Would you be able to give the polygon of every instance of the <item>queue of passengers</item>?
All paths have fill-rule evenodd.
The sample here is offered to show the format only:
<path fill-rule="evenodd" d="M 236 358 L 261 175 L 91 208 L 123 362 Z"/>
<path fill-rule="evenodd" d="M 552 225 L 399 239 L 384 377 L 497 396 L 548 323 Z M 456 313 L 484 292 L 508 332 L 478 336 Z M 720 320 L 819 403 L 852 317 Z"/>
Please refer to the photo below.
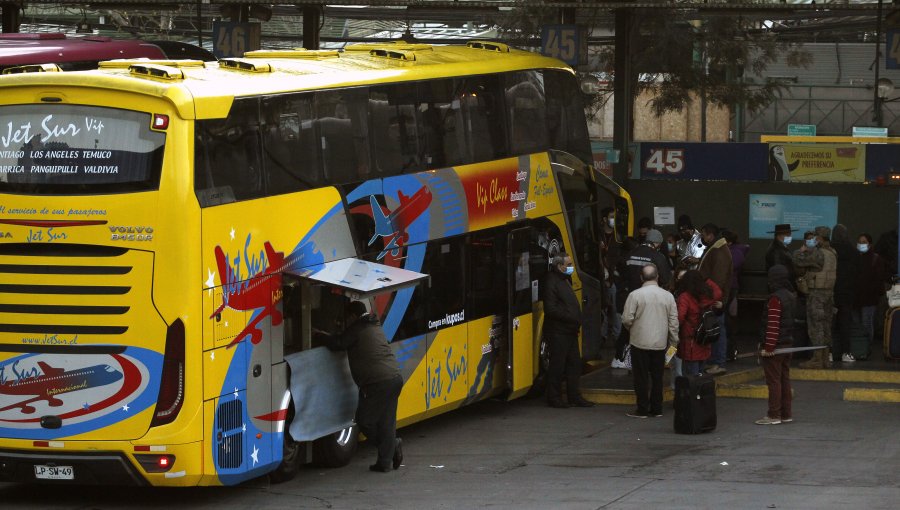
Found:
<path fill-rule="evenodd" d="M 658 269 L 658 285 L 674 293 L 677 298 L 681 339 L 676 357 L 671 362 L 675 375 L 704 372 L 713 375 L 725 373 L 727 360 L 734 359 L 737 350 L 730 345 L 737 325 L 739 278 L 750 247 L 740 241 L 737 233 L 708 222 L 697 230 L 688 214 L 678 217 L 677 231 L 664 238 L 647 217 L 639 220 L 635 238 L 618 242 L 614 233 L 614 212 L 611 208 L 603 210 L 605 232 L 601 244 L 601 255 L 608 272 L 606 308 L 603 323 L 603 337 L 615 340 L 616 354 L 612 362 L 612 368 L 629 368 L 629 331 L 621 326 L 621 314 L 629 293 L 641 287 L 641 268 L 652 262 Z M 798 323 L 802 328 L 794 331 L 795 342 L 803 343 L 807 335 L 812 346 L 825 346 L 813 355 L 812 359 L 799 365 L 804 368 L 832 366 L 832 362 L 852 363 L 858 359 L 851 349 L 851 336 L 865 334 L 866 356 L 873 340 L 876 305 L 883 296 L 891 274 L 889 262 L 873 248 L 872 235 L 859 233 L 854 246 L 846 226 L 839 224 L 832 228 L 821 226 L 805 233 L 803 241 L 793 242 L 791 225 L 781 223 L 772 230 L 773 240 L 765 255 L 766 271 L 779 264 L 787 268 L 792 289 L 797 295 Z M 710 307 L 716 308 L 720 322 L 720 338 L 710 346 L 699 346 L 690 341 L 701 312 Z M 836 323 L 834 339 L 831 326 Z"/>

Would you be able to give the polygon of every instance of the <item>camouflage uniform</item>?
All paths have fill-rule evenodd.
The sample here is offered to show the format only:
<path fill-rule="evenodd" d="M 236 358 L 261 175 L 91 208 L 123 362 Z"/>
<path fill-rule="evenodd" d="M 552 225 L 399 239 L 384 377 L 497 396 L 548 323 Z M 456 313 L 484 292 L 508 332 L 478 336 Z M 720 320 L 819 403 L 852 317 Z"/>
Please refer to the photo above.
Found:
<path fill-rule="evenodd" d="M 826 242 L 825 246 L 803 251 L 798 250 L 793 253 L 793 262 L 799 273 L 805 271 L 803 277 L 806 281 L 809 291 L 806 301 L 807 325 L 810 342 L 814 345 L 832 346 L 832 337 L 831 330 L 834 310 L 833 289 L 835 284 L 837 260 L 835 252 Z M 825 363 L 826 356 L 820 351 L 816 351 L 812 364 L 820 362 Z M 830 232 L 824 232 L 826 240 Z"/>

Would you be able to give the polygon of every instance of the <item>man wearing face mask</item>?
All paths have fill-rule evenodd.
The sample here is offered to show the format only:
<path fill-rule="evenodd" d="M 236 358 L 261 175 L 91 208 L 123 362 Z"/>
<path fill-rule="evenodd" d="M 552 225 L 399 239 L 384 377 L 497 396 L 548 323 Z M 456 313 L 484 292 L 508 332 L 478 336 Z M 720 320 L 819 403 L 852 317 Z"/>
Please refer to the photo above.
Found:
<path fill-rule="evenodd" d="M 572 258 L 562 251 L 551 259 L 551 269 L 546 275 L 542 286 L 545 319 L 543 331 L 549 351 L 549 365 L 546 377 L 547 381 L 546 397 L 548 405 L 555 408 L 580 407 L 592 407 L 592 403 L 583 398 L 579 390 L 582 363 L 578 343 L 578 334 L 582 324 L 582 313 L 576 294 L 572 288 L 571 275 L 575 272 Z M 564 402 L 561 397 L 562 377 L 566 378 L 568 399 Z"/>
<path fill-rule="evenodd" d="M 648 264 L 655 264 L 658 269 L 658 284 L 663 288 L 667 288 L 672 278 L 672 271 L 664 255 L 658 250 L 663 241 L 663 237 L 660 231 L 652 229 L 647 232 L 644 242 L 639 246 L 630 252 L 626 259 L 625 263 L 628 269 L 627 277 L 628 281 L 629 289 L 633 291 L 641 287 L 643 283 L 641 276 L 641 269 Z"/>
<path fill-rule="evenodd" d="M 792 233 L 797 229 L 792 229 L 790 224 L 777 224 L 773 231 L 767 232 L 775 235 L 765 255 L 766 271 L 775 265 L 783 265 L 788 269 L 790 280 L 794 281 L 795 272 L 793 268 L 792 257 L 789 247 L 792 241 Z"/>
<path fill-rule="evenodd" d="M 719 230 L 716 225 L 709 223 L 701 227 L 701 236 L 706 249 L 699 264 L 698 269 L 703 277 L 713 281 L 721 290 L 723 296 L 728 296 L 730 292 L 733 269 L 733 263 L 730 250 L 725 239 L 719 236 Z M 726 372 L 725 365 L 727 358 L 727 335 L 724 311 L 720 307 L 717 311 L 720 325 L 720 335 L 713 345 L 706 372 L 712 376 Z"/>
<path fill-rule="evenodd" d="M 696 269 L 705 250 L 705 246 L 702 241 L 700 232 L 695 229 L 689 216 L 683 213 L 678 219 L 679 240 L 676 243 L 676 250 L 678 254 L 679 260 L 676 266 L 685 269 Z"/>
<path fill-rule="evenodd" d="M 806 308 L 808 334 L 812 345 L 832 346 L 831 326 L 833 317 L 834 301 L 833 291 L 835 286 L 837 263 L 837 255 L 830 245 L 831 229 L 825 226 L 816 226 L 815 237 L 807 241 L 793 256 L 794 267 L 805 270 L 804 278 L 808 289 Z M 831 366 L 830 353 L 825 349 L 815 351 L 812 359 L 799 365 L 802 368 L 826 368 Z"/>

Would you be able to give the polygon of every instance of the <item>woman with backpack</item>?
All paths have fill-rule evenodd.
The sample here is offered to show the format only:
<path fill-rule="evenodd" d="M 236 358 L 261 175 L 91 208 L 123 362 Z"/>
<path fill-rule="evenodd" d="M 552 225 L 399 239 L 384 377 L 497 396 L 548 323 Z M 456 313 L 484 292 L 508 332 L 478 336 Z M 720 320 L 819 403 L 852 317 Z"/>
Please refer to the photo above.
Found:
<path fill-rule="evenodd" d="M 710 355 L 714 338 L 703 340 L 697 338 L 698 330 L 701 326 L 704 312 L 713 310 L 717 313 L 721 313 L 723 305 L 722 300 L 722 291 L 712 280 L 704 278 L 698 270 L 688 270 L 680 280 L 676 289 L 679 326 L 679 340 L 677 356 L 682 359 L 682 374 L 687 375 L 696 375 L 702 372 L 706 360 Z"/>

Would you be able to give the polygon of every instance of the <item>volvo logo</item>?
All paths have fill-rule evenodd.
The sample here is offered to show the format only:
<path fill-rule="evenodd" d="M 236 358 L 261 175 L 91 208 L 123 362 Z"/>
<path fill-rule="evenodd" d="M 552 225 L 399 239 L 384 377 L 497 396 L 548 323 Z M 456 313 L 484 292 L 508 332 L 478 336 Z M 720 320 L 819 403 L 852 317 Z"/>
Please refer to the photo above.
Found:
<path fill-rule="evenodd" d="M 154 229 L 150 226 L 115 226 L 109 226 L 111 234 L 111 240 L 118 241 L 152 241 Z"/>

